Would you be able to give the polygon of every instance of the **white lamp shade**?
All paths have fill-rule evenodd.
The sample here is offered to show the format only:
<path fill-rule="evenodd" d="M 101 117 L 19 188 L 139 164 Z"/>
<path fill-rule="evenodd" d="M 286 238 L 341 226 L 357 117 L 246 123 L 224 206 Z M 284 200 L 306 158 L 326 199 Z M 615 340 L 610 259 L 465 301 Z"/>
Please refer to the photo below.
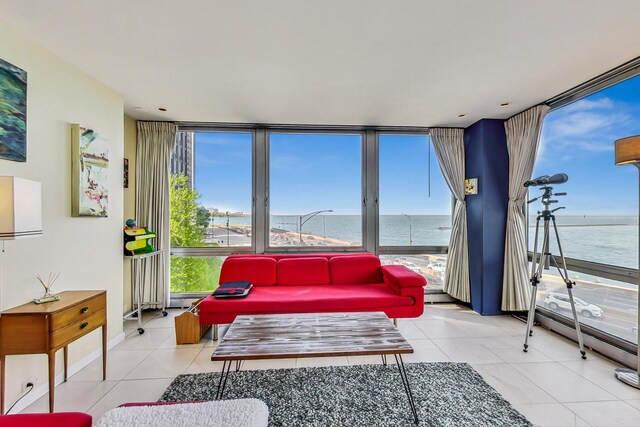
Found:
<path fill-rule="evenodd" d="M 42 235 L 42 216 L 41 183 L 21 178 L 8 176 L 0 176 L 0 240 L 11 240 L 20 238 L 35 237 Z"/>

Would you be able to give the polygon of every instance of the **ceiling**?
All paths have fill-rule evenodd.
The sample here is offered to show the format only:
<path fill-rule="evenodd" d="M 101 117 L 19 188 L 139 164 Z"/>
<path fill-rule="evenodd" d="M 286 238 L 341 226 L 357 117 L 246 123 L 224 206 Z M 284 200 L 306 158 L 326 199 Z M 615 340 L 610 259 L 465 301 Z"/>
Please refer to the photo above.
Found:
<path fill-rule="evenodd" d="M 511 0 L 360 0 L 178 1 L 172 0 L 48 1 L 0 0 L 0 19 L 123 95 L 126 114 L 138 119 L 219 122 L 404 126 L 451 126 L 464 127 L 480 119 L 508 117 L 640 55 L 640 1 L 562 0 L 515 1 Z"/>

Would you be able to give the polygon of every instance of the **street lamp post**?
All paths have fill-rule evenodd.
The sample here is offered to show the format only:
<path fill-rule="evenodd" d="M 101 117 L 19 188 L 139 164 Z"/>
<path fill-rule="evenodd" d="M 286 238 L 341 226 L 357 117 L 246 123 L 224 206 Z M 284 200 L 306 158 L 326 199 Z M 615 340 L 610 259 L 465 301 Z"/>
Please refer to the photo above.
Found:
<path fill-rule="evenodd" d="M 409 220 L 409 246 L 412 246 L 412 216 L 407 214 L 401 214 L 404 216 L 408 218 Z"/>
<path fill-rule="evenodd" d="M 227 246 L 230 246 L 229 239 L 230 239 L 229 218 L 230 214 L 229 211 L 226 211 L 227 223 L 226 221 L 227 235 Z"/>
<path fill-rule="evenodd" d="M 329 212 L 333 212 L 333 210 L 328 209 L 330 210 L 322 210 L 309 213 L 303 215 L 299 215 L 299 240 L 301 245 L 303 243 L 302 238 L 302 226 L 308 221 L 317 215 L 321 213 Z"/>
<path fill-rule="evenodd" d="M 325 216 L 321 217 L 323 218 L 323 237 L 326 238 L 326 218 Z"/>

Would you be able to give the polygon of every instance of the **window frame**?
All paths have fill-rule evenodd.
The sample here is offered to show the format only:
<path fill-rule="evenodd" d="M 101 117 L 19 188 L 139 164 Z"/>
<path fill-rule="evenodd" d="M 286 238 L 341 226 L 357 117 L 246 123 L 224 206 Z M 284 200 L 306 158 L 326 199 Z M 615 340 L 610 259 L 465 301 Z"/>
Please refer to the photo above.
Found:
<path fill-rule="evenodd" d="M 266 223 L 263 231 L 265 240 L 264 253 L 313 253 L 321 250 L 324 252 L 361 252 L 365 251 L 367 235 L 366 230 L 366 199 L 367 189 L 366 168 L 367 164 L 366 155 L 366 141 L 365 134 L 362 130 L 356 131 L 347 131 L 323 130 L 310 128 L 306 130 L 291 128 L 281 128 L 277 129 L 267 128 L 265 145 L 266 155 L 266 174 L 265 178 L 266 190 Z M 320 248 L 316 246 L 270 246 L 270 219 L 272 214 L 270 205 L 271 197 L 271 176 L 270 147 L 271 141 L 270 136 L 275 133 L 280 134 L 307 134 L 312 135 L 316 134 L 333 135 L 359 135 L 361 147 L 361 190 L 360 194 L 361 216 L 361 225 L 362 229 L 361 238 L 361 244 L 358 246 L 323 246 Z"/>
<path fill-rule="evenodd" d="M 592 79 L 550 99 L 546 102 L 550 107 L 551 112 L 583 99 L 595 93 L 634 77 L 640 76 L 640 58 L 637 58 Z M 565 257 L 568 270 L 619 281 L 638 286 L 638 269 L 631 268 L 574 258 Z M 527 198 L 523 206 L 523 211 L 526 216 L 527 230 L 530 225 L 529 198 L 529 192 L 535 187 L 530 187 L 527 192 Z M 533 260 L 533 252 L 528 250 L 529 263 Z M 527 232 L 526 239 L 527 246 L 529 249 L 529 236 Z M 555 257 L 559 258 L 559 254 L 554 254 Z"/>
<path fill-rule="evenodd" d="M 593 78 L 550 99 L 545 102 L 553 111 L 585 98 L 597 92 L 629 79 L 640 75 L 640 56 L 613 69 Z M 638 351 L 637 345 L 580 321 L 580 326 L 586 345 L 628 366 L 632 366 L 636 359 L 632 354 Z M 638 287 L 639 270 L 625 267 L 573 258 L 565 258 L 567 270 L 623 282 Z M 536 311 L 535 320 L 547 327 L 575 341 L 575 329 L 572 319 L 564 317 L 543 306 L 536 305 Z M 525 200 L 522 208 L 526 218 L 527 230 L 530 225 L 529 205 Z M 528 250 L 528 259 L 531 263 L 533 259 L 533 252 Z M 527 248 L 529 248 L 529 233 L 526 233 Z M 527 191 L 527 200 L 530 195 Z"/>
<path fill-rule="evenodd" d="M 251 149 L 252 155 L 251 164 L 252 176 L 251 180 L 252 184 L 251 197 L 252 233 L 251 242 L 251 246 L 204 247 L 169 247 L 170 256 L 188 257 L 197 256 L 226 256 L 237 253 L 254 253 L 254 249 L 256 245 L 256 240 L 254 231 L 256 215 L 255 208 L 256 172 L 256 134 L 255 129 L 239 128 L 212 127 L 204 129 L 193 130 L 191 129 L 182 129 L 179 127 L 178 132 L 185 132 L 236 133 L 244 133 L 251 134 L 252 140 L 252 145 Z M 194 166 L 194 183 L 195 181 L 195 175 L 197 172 L 195 164 L 195 148 L 196 140 L 194 136 Z"/>
<path fill-rule="evenodd" d="M 217 248 L 205 247 L 171 247 L 169 251 L 170 257 L 211 256 L 226 256 L 234 254 L 305 253 L 319 252 L 319 247 L 311 246 L 278 247 L 269 245 L 270 193 L 269 133 L 348 134 L 361 134 L 361 148 L 362 152 L 361 165 L 361 203 L 362 241 L 360 246 L 321 247 L 322 252 L 345 253 L 366 251 L 378 255 L 389 255 L 444 254 L 448 253 L 448 246 L 379 246 L 379 208 L 378 204 L 379 190 L 379 138 L 380 134 L 419 135 L 429 136 L 428 127 L 396 127 L 317 125 L 281 125 L 218 123 L 201 123 L 183 122 L 178 124 L 178 132 L 247 132 L 252 134 L 252 246 L 221 247 Z M 177 300 L 202 296 L 207 293 L 171 293 L 171 299 Z M 197 173 L 195 163 L 194 159 L 194 173 Z M 451 214 L 454 210 L 452 201 Z"/>
<path fill-rule="evenodd" d="M 376 248 L 375 253 L 381 255 L 402 255 L 406 254 L 411 255 L 425 254 L 436 255 L 448 254 L 448 245 L 441 246 L 441 245 L 397 245 L 392 246 L 386 245 L 380 245 L 379 238 L 379 224 L 377 224 Z M 378 201 L 379 193 L 379 152 L 380 136 L 385 135 L 393 135 L 406 136 L 419 135 L 429 137 L 429 151 L 431 148 L 432 142 L 428 131 L 418 132 L 402 132 L 376 132 L 375 144 L 376 160 L 375 158 L 376 172 L 376 188 L 377 192 L 376 197 L 376 219 L 379 219 L 379 205 Z M 450 214 L 453 215 L 453 209 L 455 201 L 453 194 L 451 194 L 451 199 Z"/>

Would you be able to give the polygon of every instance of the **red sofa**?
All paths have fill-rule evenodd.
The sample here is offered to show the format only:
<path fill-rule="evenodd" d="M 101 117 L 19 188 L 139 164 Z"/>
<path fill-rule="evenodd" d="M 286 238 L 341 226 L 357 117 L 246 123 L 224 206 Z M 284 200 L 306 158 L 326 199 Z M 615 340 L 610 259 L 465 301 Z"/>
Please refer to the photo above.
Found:
<path fill-rule="evenodd" d="M 201 325 L 231 324 L 238 315 L 327 312 L 359 312 L 382 311 L 390 318 L 412 318 L 421 316 L 424 309 L 424 288 L 426 281 L 424 277 L 402 266 L 393 265 L 381 266 L 379 258 L 370 254 L 319 254 L 253 255 L 233 255 L 226 258 L 221 268 L 220 283 L 236 281 L 250 281 L 254 286 L 249 295 L 241 299 L 217 299 L 210 295 L 199 304 L 199 320 Z"/>

